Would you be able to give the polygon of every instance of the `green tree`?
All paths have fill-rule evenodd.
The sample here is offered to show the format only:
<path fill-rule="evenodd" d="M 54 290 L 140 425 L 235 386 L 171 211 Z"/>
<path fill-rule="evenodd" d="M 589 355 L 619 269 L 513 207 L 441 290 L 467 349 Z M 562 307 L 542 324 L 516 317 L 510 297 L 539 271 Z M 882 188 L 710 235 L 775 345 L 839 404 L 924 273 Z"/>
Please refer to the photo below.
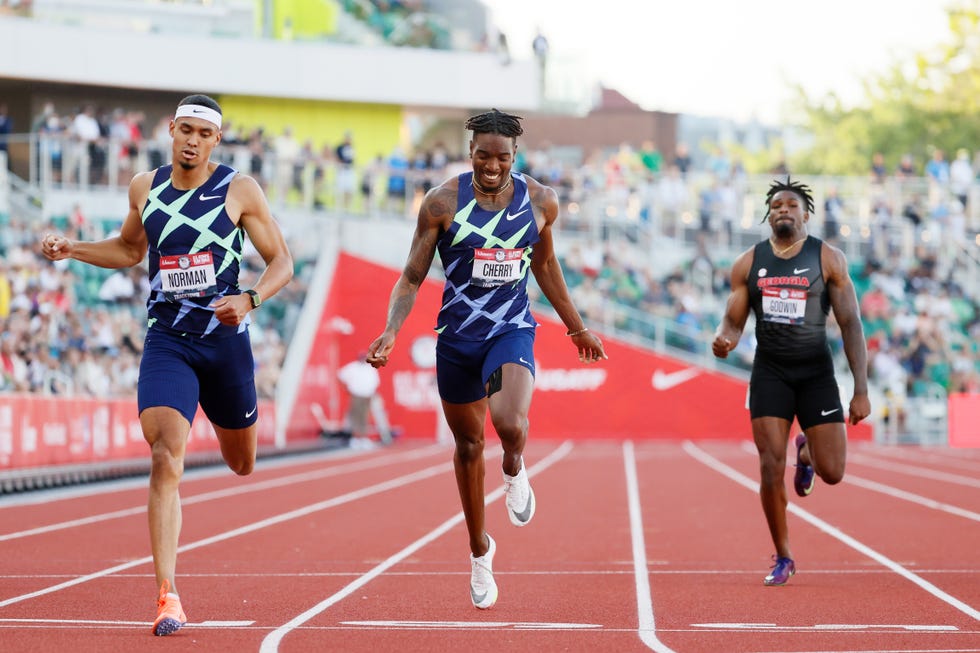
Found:
<path fill-rule="evenodd" d="M 812 135 L 812 146 L 795 152 L 790 157 L 791 169 L 807 174 L 860 175 L 868 173 L 873 152 L 883 152 L 888 170 L 894 170 L 902 154 L 911 153 L 920 170 L 936 148 L 944 150 L 949 158 L 961 146 L 973 151 L 980 149 L 980 58 L 980 0 L 960 0 L 947 8 L 949 39 L 926 52 L 917 52 L 910 60 L 894 62 L 887 71 L 863 80 L 864 99 L 859 107 L 845 107 L 838 96 L 832 93 L 819 98 L 810 98 L 800 86 L 796 87 L 796 114 L 804 117 L 799 125 Z"/>

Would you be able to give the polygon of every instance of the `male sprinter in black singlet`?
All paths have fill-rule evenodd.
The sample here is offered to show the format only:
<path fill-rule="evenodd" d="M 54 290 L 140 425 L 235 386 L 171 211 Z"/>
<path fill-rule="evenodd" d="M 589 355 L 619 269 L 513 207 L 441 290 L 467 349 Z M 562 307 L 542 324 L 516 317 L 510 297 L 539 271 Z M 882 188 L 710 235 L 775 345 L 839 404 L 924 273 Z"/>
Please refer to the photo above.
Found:
<path fill-rule="evenodd" d="M 175 586 L 175 571 L 181 516 L 178 488 L 189 430 L 199 403 L 212 423 L 226 464 L 237 474 L 248 475 L 254 467 L 257 442 L 257 410 L 253 360 L 248 332 L 249 312 L 288 283 L 293 273 L 292 257 L 256 180 L 210 160 L 211 151 L 221 141 L 221 110 L 217 102 L 205 95 L 191 95 L 181 101 L 171 122 L 172 164 L 134 176 L 129 188 L 129 211 L 117 236 L 96 242 L 77 242 L 49 233 L 42 239 L 42 252 L 51 260 L 70 258 L 109 269 L 138 265 L 149 252 L 150 293 L 147 302 L 149 320 L 138 381 L 138 406 L 141 426 L 152 455 L 148 506 L 149 528 L 159 599 L 153 634 L 168 635 L 187 623 Z M 254 288 L 244 291 L 237 286 L 245 232 L 267 265 Z"/>
<path fill-rule="evenodd" d="M 826 318 L 831 307 L 842 334 L 844 349 L 854 381 L 854 390 L 847 415 L 851 424 L 856 424 L 871 413 L 867 385 L 867 351 L 854 287 L 842 251 L 808 234 L 806 224 L 813 209 L 813 199 L 808 186 L 787 180 L 773 182 L 768 192 L 766 215 L 773 235 L 740 255 L 732 264 L 730 293 L 725 314 L 712 343 L 715 356 L 725 358 L 738 343 L 751 308 L 755 316 L 757 344 L 749 388 L 749 404 L 753 435 L 761 459 L 760 497 L 777 554 L 771 572 L 764 580 L 765 585 L 783 585 L 796 571 L 789 543 L 784 478 L 788 439 L 794 416 L 805 432 L 796 437 L 797 460 L 794 484 L 797 495 L 808 496 L 814 485 L 814 473 L 830 485 L 840 482 L 844 475 L 846 450 L 845 418 L 826 334 Z"/>
<path fill-rule="evenodd" d="M 494 110 L 469 118 L 464 127 L 473 132 L 469 151 L 473 170 L 449 179 L 429 191 L 422 202 L 407 264 L 391 293 L 385 330 L 368 348 L 367 361 L 378 368 L 385 365 L 437 250 L 446 274 L 442 305 L 437 320 L 437 383 L 446 419 L 455 439 L 454 469 L 469 537 L 471 568 L 470 597 L 475 608 L 489 609 L 499 596 L 491 568 L 496 546 L 484 527 L 484 426 L 488 409 L 503 448 L 502 468 L 506 490 L 505 504 L 511 523 L 520 528 L 530 522 L 536 508 L 522 456 L 528 432 L 528 414 L 533 390 L 535 321 L 531 313 L 527 289 L 529 271 L 561 319 L 582 362 L 591 363 L 607 358 L 600 339 L 586 328 L 569 295 L 553 244 L 552 226 L 559 216 L 556 191 L 525 175 L 511 171 L 519 137 L 523 132 L 519 117 Z"/>

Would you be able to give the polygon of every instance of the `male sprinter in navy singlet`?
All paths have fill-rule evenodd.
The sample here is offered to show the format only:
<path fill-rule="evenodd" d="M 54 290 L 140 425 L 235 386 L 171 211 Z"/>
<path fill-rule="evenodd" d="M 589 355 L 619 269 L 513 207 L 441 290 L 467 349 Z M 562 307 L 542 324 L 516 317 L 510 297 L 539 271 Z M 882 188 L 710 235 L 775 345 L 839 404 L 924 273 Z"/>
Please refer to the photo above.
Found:
<path fill-rule="evenodd" d="M 732 264 L 731 291 L 724 316 L 713 341 L 713 355 L 724 359 L 740 340 L 750 309 L 754 313 L 757 342 L 749 389 L 749 405 L 753 435 L 761 461 L 760 497 L 776 552 L 774 565 L 763 584 L 783 586 L 796 570 L 789 544 L 784 477 L 788 439 L 794 416 L 804 431 L 795 440 L 797 459 L 794 487 L 798 496 L 806 496 L 813 490 L 815 474 L 829 484 L 840 483 L 845 471 L 846 441 L 845 417 L 826 334 L 826 319 L 830 308 L 839 326 L 854 385 L 847 416 L 853 426 L 870 414 L 867 381 L 867 352 L 855 290 L 842 251 L 808 234 L 806 225 L 814 204 L 808 186 L 787 179 L 773 182 L 767 195 L 767 218 L 773 235 L 741 254 Z"/>
<path fill-rule="evenodd" d="M 471 600 L 477 609 L 491 608 L 498 594 L 492 571 L 495 542 L 484 529 L 484 426 L 487 409 L 504 451 L 502 463 L 508 516 L 515 526 L 525 526 L 534 514 L 535 500 L 523 461 L 534 376 L 533 346 L 536 323 L 530 311 L 527 284 L 529 270 L 563 322 L 582 362 L 591 363 L 606 358 L 601 340 L 586 328 L 569 295 L 553 245 L 552 226 L 559 215 L 556 191 L 511 169 L 522 129 L 519 117 L 493 110 L 470 118 L 464 126 L 474 134 L 469 145 L 472 171 L 453 177 L 428 192 L 422 202 L 408 260 L 391 293 L 385 330 L 369 347 L 367 360 L 377 368 L 385 365 L 437 250 L 446 274 L 442 305 L 437 320 L 437 382 L 445 416 L 455 440 L 454 468 L 471 547 Z"/>
<path fill-rule="evenodd" d="M 152 455 L 148 507 L 150 537 L 159 597 L 153 634 L 168 635 L 187 623 L 174 582 L 181 514 L 178 487 L 182 473 L 187 437 L 199 403 L 215 430 L 225 462 L 236 474 L 247 475 L 254 469 L 257 441 L 257 405 L 253 360 L 248 331 L 249 313 L 282 288 L 292 277 L 294 263 L 257 181 L 209 158 L 221 138 L 221 110 L 217 102 L 205 95 L 190 95 L 179 103 L 169 129 L 173 139 L 171 164 L 134 176 L 129 188 L 129 211 L 118 235 L 98 242 L 77 242 L 49 233 L 42 239 L 42 251 L 49 260 L 74 259 L 105 268 L 137 266 L 149 252 L 148 326 L 138 380 L 138 406 L 141 426 Z M 237 285 L 245 232 L 267 265 L 253 289 L 243 290 Z"/>

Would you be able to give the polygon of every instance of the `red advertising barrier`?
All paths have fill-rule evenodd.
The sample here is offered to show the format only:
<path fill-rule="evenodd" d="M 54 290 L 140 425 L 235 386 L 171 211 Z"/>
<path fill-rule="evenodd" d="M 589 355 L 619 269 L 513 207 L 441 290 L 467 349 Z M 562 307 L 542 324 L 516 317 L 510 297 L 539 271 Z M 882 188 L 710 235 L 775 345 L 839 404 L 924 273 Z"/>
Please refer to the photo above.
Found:
<path fill-rule="evenodd" d="M 142 435 L 135 398 L 111 400 L 88 398 L 65 398 L 21 394 L 17 395 L 0 395 L 0 470 L 113 461 L 148 457 L 149 449 Z M 212 426 L 199 408 L 188 439 L 187 451 L 191 453 L 220 451 Z M 274 442 L 275 408 L 273 401 L 260 402 L 259 446 L 272 446 Z"/>
<path fill-rule="evenodd" d="M 745 406 L 746 382 L 620 342 L 610 337 L 603 338 L 609 360 L 590 365 L 581 364 L 563 326 L 540 316 L 535 349 L 537 373 L 530 415 L 531 429 L 534 438 L 751 439 L 749 416 Z M 318 428 L 312 404 L 317 404 L 332 422 L 341 420 L 347 400 L 337 386 L 336 369 L 363 353 L 384 326 L 390 292 L 400 272 L 347 254 L 341 254 L 290 422 L 287 438 L 307 437 Z M 382 382 L 380 390 L 391 424 L 406 437 L 434 438 L 442 415 L 435 381 L 435 336 L 433 328 L 441 300 L 442 282 L 429 279 L 421 288 L 414 309 L 402 329 L 388 365 L 381 370 Z M 871 439 L 870 426 L 849 427 L 850 439 Z"/>
<path fill-rule="evenodd" d="M 971 394 L 958 393 L 949 395 L 948 404 L 948 442 L 951 447 L 970 448 L 980 448 L 980 394 Z"/>

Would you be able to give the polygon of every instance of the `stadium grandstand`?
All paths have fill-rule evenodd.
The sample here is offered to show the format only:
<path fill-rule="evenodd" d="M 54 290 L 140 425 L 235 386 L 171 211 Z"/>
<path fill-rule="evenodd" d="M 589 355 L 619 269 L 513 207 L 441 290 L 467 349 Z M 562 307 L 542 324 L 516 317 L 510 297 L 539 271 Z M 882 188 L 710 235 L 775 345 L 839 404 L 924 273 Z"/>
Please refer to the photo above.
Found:
<path fill-rule="evenodd" d="M 142 457 L 132 406 L 145 319 L 146 268 L 112 271 L 70 262 L 48 263 L 37 250 L 41 235 L 50 230 L 89 240 L 115 232 L 127 210 L 126 188 L 134 172 L 165 164 L 171 151 L 167 129 L 178 99 L 196 91 L 219 99 L 225 119 L 218 159 L 258 179 L 288 240 L 297 266 L 294 282 L 253 316 L 258 388 L 272 415 L 262 440 L 267 453 L 322 441 L 322 434 L 342 427 L 345 400 L 334 374 L 377 334 L 390 283 L 386 280 L 358 297 L 344 291 L 358 274 L 398 270 L 404 260 L 421 196 L 434 184 L 467 167 L 464 117 L 491 106 L 526 117 L 517 167 L 560 191 L 559 253 L 573 297 L 590 327 L 648 357 L 652 368 L 685 368 L 744 386 L 754 350 L 749 332 L 732 358 L 716 361 L 710 342 L 724 308 L 730 263 L 739 252 L 768 235 L 763 202 L 772 174 L 750 174 L 727 152 L 722 129 L 706 130 L 703 119 L 641 109 L 613 89 L 588 87 L 569 95 L 560 61 L 543 84 L 537 62 L 501 57 L 486 8 L 477 0 L 233 0 L 154 2 L 111 0 L 5 0 L 0 6 L 0 164 L 0 473 Z M 926 161 L 875 176 L 807 178 L 817 203 L 810 230 L 846 253 L 861 302 L 873 390 L 871 436 L 882 442 L 942 444 L 961 436 L 955 415 L 975 414 L 980 388 L 980 187 L 972 155 L 966 186 L 926 174 Z M 442 432 L 430 366 L 421 355 L 392 371 L 381 392 L 393 425 L 407 437 L 435 437 Z M 574 401 L 603 380 L 555 370 L 538 381 L 555 403 Z M 247 251 L 242 282 L 247 287 L 262 261 Z M 833 339 L 842 386 L 850 381 L 839 338 Z M 655 431 L 657 418 L 639 412 L 628 417 Z M 772 135 L 758 125 L 743 140 L 764 140 Z M 648 380 L 636 393 L 655 393 Z M 73 414 L 91 415 L 83 428 Z"/>

